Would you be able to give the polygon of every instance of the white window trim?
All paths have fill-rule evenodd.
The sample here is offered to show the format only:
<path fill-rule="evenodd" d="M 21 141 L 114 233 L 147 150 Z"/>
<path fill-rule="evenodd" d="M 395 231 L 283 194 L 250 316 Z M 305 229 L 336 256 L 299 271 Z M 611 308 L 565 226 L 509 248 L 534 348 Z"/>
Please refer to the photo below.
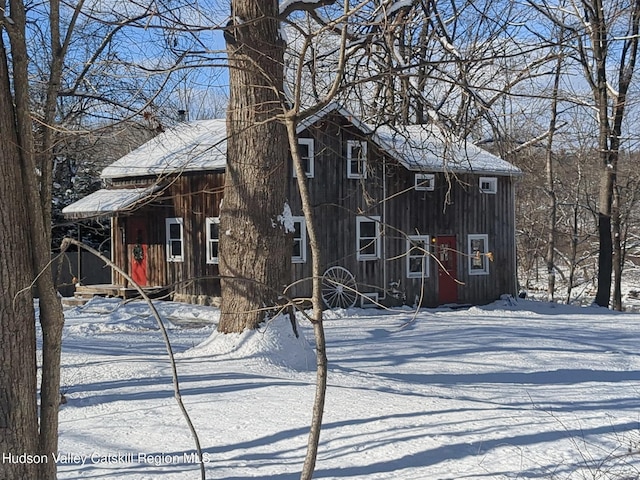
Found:
<path fill-rule="evenodd" d="M 292 255 L 292 263 L 306 263 L 307 259 L 307 243 L 306 222 L 304 216 L 293 216 L 292 218 L 293 222 L 300 222 L 300 238 L 301 246 L 300 250 L 301 256 L 296 256 Z"/>
<path fill-rule="evenodd" d="M 426 174 L 416 173 L 414 181 L 414 187 L 416 191 L 435 191 L 435 174 Z M 429 183 L 425 183 L 426 180 Z"/>
<path fill-rule="evenodd" d="M 380 216 L 356 216 L 356 252 L 357 260 L 360 261 L 376 260 L 381 258 L 381 248 L 382 244 L 381 239 L 381 229 Z M 375 222 L 376 232 L 376 237 L 370 240 L 375 244 L 375 254 L 362 254 L 360 251 L 360 243 L 361 237 L 360 233 L 361 227 L 361 223 L 366 223 Z"/>
<path fill-rule="evenodd" d="M 379 292 L 370 292 L 364 293 L 364 292 L 359 294 L 360 296 L 360 308 L 379 308 Z"/>
<path fill-rule="evenodd" d="M 430 260 L 429 250 L 430 242 L 430 236 L 426 235 L 409 235 L 406 240 L 406 278 L 429 278 Z M 412 258 L 419 257 L 417 256 L 422 256 L 422 272 L 411 272 L 410 266 Z M 411 255 L 412 245 L 416 241 L 424 242 L 425 248 L 427 251 L 422 253 L 421 255 Z"/>
<path fill-rule="evenodd" d="M 480 177 L 479 180 L 479 187 L 481 192 L 487 194 L 496 194 L 497 192 L 497 177 Z M 490 183 L 490 188 L 486 189 L 484 189 L 482 185 L 486 182 Z"/>
<path fill-rule="evenodd" d="M 165 222 L 166 232 L 166 257 L 168 262 L 184 262 L 184 228 L 183 219 L 179 217 L 175 218 L 166 218 Z M 180 227 L 180 241 L 181 251 L 180 255 L 172 255 L 170 232 L 170 225 L 174 224 L 178 224 Z"/>
<path fill-rule="evenodd" d="M 211 224 L 220 224 L 220 217 L 207 217 L 206 220 L 206 264 L 219 264 L 219 257 L 214 256 L 211 248 L 211 244 L 213 240 L 210 235 L 211 230 L 210 229 Z M 219 237 L 215 240 L 218 244 L 219 249 Z"/>
<path fill-rule="evenodd" d="M 487 234 L 469 234 L 468 237 L 468 243 L 467 247 L 468 257 L 468 271 L 469 275 L 489 275 L 489 259 L 487 255 L 489 251 L 488 236 Z M 472 250 L 472 240 L 484 240 L 484 246 L 485 250 L 486 251 L 482 252 L 481 258 L 483 263 L 483 269 L 474 269 L 472 268 L 474 257 Z"/>
<path fill-rule="evenodd" d="M 309 160 L 308 164 L 310 169 L 305 173 L 307 178 L 314 178 L 315 149 L 314 151 L 314 138 L 298 138 L 298 145 L 307 145 L 308 149 L 309 156 Z M 297 179 L 297 175 L 295 165 L 293 165 L 293 177 Z"/>
<path fill-rule="evenodd" d="M 351 140 L 347 140 L 347 160 L 346 164 L 347 174 L 347 178 L 352 179 L 367 179 L 367 141 Z M 357 174 L 351 173 L 351 164 L 355 161 L 362 161 L 362 166 L 361 173 Z M 355 146 L 359 146 L 364 156 L 362 160 L 353 158 L 353 153 L 352 151 Z"/>

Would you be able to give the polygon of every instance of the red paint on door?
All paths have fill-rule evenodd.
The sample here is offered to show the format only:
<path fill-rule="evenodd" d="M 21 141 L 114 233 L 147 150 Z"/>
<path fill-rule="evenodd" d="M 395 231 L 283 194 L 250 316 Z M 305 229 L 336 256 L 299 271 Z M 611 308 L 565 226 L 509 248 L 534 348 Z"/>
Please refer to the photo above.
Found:
<path fill-rule="evenodd" d="M 457 266 L 456 236 L 438 236 L 436 239 L 436 255 L 438 262 L 438 304 L 455 303 L 458 301 Z"/>
<path fill-rule="evenodd" d="M 147 286 L 147 255 L 148 251 L 147 234 L 145 219 L 132 217 L 127 220 L 127 249 L 130 261 L 130 274 L 133 280 L 140 286 Z"/>

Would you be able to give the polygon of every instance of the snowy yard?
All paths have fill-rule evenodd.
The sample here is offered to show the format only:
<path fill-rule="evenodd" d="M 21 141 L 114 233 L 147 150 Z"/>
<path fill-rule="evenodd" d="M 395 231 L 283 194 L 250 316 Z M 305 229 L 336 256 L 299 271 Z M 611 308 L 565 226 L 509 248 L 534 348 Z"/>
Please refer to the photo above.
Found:
<path fill-rule="evenodd" d="M 553 479 L 640 478 L 640 315 L 525 301 L 513 306 L 501 301 L 489 306 L 458 310 L 421 310 L 414 320 L 411 310 L 354 310 L 328 313 L 326 324 L 330 368 L 328 395 L 316 473 L 317 479 L 487 479 L 530 478 Z M 115 300 L 96 299 L 83 307 L 68 308 L 63 353 L 63 388 L 67 401 L 60 410 L 60 450 L 59 479 L 199 479 L 198 465 L 193 462 L 194 443 L 174 399 L 170 371 L 161 335 L 143 302 L 133 302 L 121 307 Z M 205 455 L 207 478 L 233 480 L 252 478 L 291 480 L 298 478 L 304 456 L 315 386 L 313 339 L 309 323 L 301 322 L 305 340 L 296 341 L 288 324 L 278 319 L 258 333 L 225 337 L 214 334 L 217 309 L 166 302 L 157 304 L 166 321 L 177 356 L 184 400 L 198 431 Z"/>

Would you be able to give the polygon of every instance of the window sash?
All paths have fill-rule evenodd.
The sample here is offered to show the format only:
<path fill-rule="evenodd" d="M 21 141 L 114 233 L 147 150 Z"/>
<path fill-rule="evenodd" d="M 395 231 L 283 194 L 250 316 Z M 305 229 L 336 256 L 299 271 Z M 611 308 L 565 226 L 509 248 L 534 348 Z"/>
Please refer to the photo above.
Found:
<path fill-rule="evenodd" d="M 208 217 L 206 220 L 206 260 L 207 264 L 219 264 L 219 231 L 220 217 Z"/>
<path fill-rule="evenodd" d="M 381 240 L 380 217 L 377 216 L 373 217 L 356 217 L 356 238 L 357 260 L 373 260 L 381 258 Z"/>
<path fill-rule="evenodd" d="M 415 181 L 414 187 L 416 191 L 435 191 L 435 174 L 415 174 L 414 183 Z"/>
<path fill-rule="evenodd" d="M 468 235 L 468 269 L 469 275 L 489 275 L 489 259 L 487 255 L 489 251 L 488 242 L 488 235 L 484 234 Z"/>
<path fill-rule="evenodd" d="M 347 178 L 354 179 L 367 178 L 367 144 L 365 141 L 349 140 L 347 143 Z"/>
<path fill-rule="evenodd" d="M 482 193 L 491 194 L 497 194 L 497 177 L 479 177 L 479 187 Z"/>
<path fill-rule="evenodd" d="M 184 259 L 184 238 L 183 219 L 178 217 L 176 218 L 167 218 L 165 223 L 166 227 L 166 251 L 167 261 L 172 262 L 182 262 Z"/>
<path fill-rule="evenodd" d="M 301 216 L 294 216 L 293 219 L 295 231 L 293 233 L 293 240 L 292 263 L 306 263 L 307 242 L 305 217 Z"/>
<path fill-rule="evenodd" d="M 307 178 L 314 178 L 314 156 L 315 158 L 314 139 L 312 138 L 299 138 L 298 141 L 299 151 L 304 172 Z M 292 165 L 293 171 L 293 177 L 297 178 L 296 170 L 294 165 Z"/>
<path fill-rule="evenodd" d="M 428 278 L 429 274 L 430 256 L 429 257 L 430 237 L 428 236 L 411 235 L 407 238 L 406 249 L 406 274 L 407 278 Z"/>

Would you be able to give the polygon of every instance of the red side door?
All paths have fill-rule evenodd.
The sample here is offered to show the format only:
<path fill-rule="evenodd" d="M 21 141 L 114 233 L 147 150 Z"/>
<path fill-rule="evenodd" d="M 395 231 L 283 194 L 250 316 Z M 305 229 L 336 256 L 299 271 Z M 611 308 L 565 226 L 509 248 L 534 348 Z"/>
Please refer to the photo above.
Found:
<path fill-rule="evenodd" d="M 458 300 L 457 267 L 456 236 L 437 236 L 436 243 L 437 248 L 436 253 L 438 262 L 438 304 L 456 303 Z"/>
<path fill-rule="evenodd" d="M 147 259 L 148 245 L 146 223 L 144 218 L 130 217 L 127 221 L 127 249 L 130 262 L 130 274 L 133 280 L 140 286 L 147 286 L 148 282 L 147 277 Z"/>

